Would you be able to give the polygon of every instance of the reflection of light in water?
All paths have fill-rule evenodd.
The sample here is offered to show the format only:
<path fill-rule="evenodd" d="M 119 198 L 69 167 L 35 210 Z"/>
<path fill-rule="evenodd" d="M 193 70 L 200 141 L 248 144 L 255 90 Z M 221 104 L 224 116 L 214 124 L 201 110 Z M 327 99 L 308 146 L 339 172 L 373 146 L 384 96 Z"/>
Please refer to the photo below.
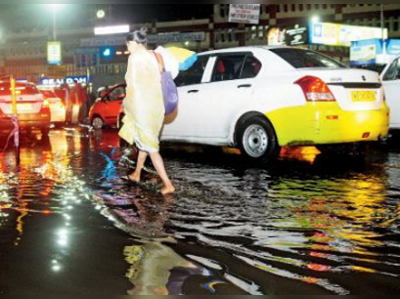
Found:
<path fill-rule="evenodd" d="M 58 239 L 57 244 L 61 246 L 62 247 L 66 247 L 68 244 L 68 231 L 66 229 L 62 229 L 57 232 Z"/>
<path fill-rule="evenodd" d="M 216 286 L 226 284 L 225 282 L 217 280 L 209 282 L 208 282 L 202 285 L 202 287 L 209 291 L 211 293 L 216 293 L 216 289 L 215 288 Z"/>
<path fill-rule="evenodd" d="M 60 272 L 62 267 L 61 266 L 57 260 L 53 260 L 52 263 L 52 264 L 51 268 L 53 272 Z"/>
<path fill-rule="evenodd" d="M 317 272 L 348 271 L 372 273 L 379 271 L 374 269 L 379 260 L 374 260 L 374 256 L 381 255 L 370 248 L 385 247 L 385 243 L 382 233 L 393 223 L 392 219 L 398 219 L 397 207 L 387 202 L 387 195 L 385 173 L 379 173 L 372 176 L 361 175 L 352 179 L 321 179 L 285 180 L 279 185 L 271 186 L 271 193 L 275 196 L 280 207 L 285 207 L 286 218 L 281 215 L 282 223 L 273 223 L 278 228 L 297 228 L 319 230 L 310 236 L 304 233 L 305 240 L 297 239 L 297 247 L 307 249 L 307 254 L 321 259 L 345 262 L 346 266 L 333 268 L 323 263 L 304 263 L 308 269 Z M 308 276 L 305 282 L 321 284 L 320 280 Z M 359 256 L 345 258 L 335 252 L 355 254 Z M 293 245 L 281 244 L 281 249 L 286 251 L 293 249 Z"/>
<path fill-rule="evenodd" d="M 65 131 L 55 131 L 51 133 L 49 137 L 51 145 L 52 152 L 57 155 L 66 158 L 68 154 L 68 145 L 66 136 Z"/>
<path fill-rule="evenodd" d="M 302 161 L 307 162 L 311 164 L 313 164 L 316 158 L 320 153 L 317 148 L 310 146 L 306 147 L 295 147 L 291 148 L 287 147 L 282 148 L 281 155 L 281 157 L 289 159 L 293 159 Z"/>

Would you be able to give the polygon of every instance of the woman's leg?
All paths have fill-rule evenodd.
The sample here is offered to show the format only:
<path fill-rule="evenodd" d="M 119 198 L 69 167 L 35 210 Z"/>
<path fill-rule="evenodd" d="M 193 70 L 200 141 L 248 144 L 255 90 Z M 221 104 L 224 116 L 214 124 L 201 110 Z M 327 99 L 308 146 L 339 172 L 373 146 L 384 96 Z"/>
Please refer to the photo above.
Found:
<path fill-rule="evenodd" d="M 137 161 L 137 166 L 133 174 L 132 173 L 129 177 L 132 181 L 139 182 L 140 182 L 141 178 L 141 173 L 148 155 L 146 152 L 142 151 L 139 150 L 139 153 Z"/>
<path fill-rule="evenodd" d="M 157 153 L 151 153 L 150 156 L 151 159 L 153 164 L 157 171 L 164 185 L 164 186 L 161 191 L 161 193 L 165 195 L 167 194 L 171 194 L 175 192 L 175 188 L 169 178 L 166 172 L 163 160 L 159 152 L 155 152 Z"/>

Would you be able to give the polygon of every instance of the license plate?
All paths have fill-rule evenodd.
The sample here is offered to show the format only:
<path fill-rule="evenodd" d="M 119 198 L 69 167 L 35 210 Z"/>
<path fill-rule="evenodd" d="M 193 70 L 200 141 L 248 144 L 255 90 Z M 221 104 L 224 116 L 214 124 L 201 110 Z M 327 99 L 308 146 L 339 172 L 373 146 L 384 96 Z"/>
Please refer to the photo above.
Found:
<path fill-rule="evenodd" d="M 32 105 L 30 104 L 18 104 L 17 107 L 18 112 L 28 112 L 32 110 Z"/>
<path fill-rule="evenodd" d="M 355 91 L 351 92 L 352 101 L 355 102 L 367 102 L 376 101 L 376 95 L 374 91 Z"/>

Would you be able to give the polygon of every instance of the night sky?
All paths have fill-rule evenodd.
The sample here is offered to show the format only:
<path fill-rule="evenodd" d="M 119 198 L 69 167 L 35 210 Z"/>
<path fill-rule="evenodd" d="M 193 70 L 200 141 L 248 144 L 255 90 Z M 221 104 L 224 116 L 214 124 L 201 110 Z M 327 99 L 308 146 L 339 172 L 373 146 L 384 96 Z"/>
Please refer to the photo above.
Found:
<path fill-rule="evenodd" d="M 57 12 L 57 26 L 59 29 L 70 28 L 77 28 L 95 25 L 95 13 L 100 6 L 107 11 L 111 17 L 108 21 L 111 23 L 118 24 L 129 22 L 130 23 L 137 23 L 150 22 L 156 19 L 160 21 L 187 20 L 193 18 L 208 18 L 213 12 L 213 5 L 207 4 L 184 5 L 180 4 L 151 5 L 139 4 L 130 4 L 96 5 L 64 4 Z M 30 31 L 33 29 L 42 30 L 49 29 L 52 25 L 52 19 L 51 8 L 45 4 L 28 4 L 24 5 L 20 4 L 0 4 L 0 29 L 11 32 Z"/>

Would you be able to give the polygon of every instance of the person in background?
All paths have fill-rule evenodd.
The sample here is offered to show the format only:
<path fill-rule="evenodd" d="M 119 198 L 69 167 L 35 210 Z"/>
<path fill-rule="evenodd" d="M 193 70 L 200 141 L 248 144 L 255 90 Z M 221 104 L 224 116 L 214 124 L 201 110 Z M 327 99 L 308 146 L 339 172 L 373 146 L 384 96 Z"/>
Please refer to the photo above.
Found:
<path fill-rule="evenodd" d="M 142 169 L 146 160 L 149 155 L 164 185 L 160 192 L 165 195 L 174 193 L 175 189 L 166 172 L 163 160 L 159 152 L 159 138 L 164 121 L 165 111 L 161 82 L 161 77 L 159 65 L 154 53 L 147 50 L 147 35 L 145 30 L 131 32 L 127 37 L 126 42 L 130 54 L 126 76 L 126 84 L 127 82 L 126 95 L 123 104 L 125 115 L 119 135 L 131 145 L 135 144 L 139 150 L 137 165 L 135 172 L 124 178 L 132 182 L 140 182 Z"/>
<path fill-rule="evenodd" d="M 79 123 L 86 123 L 86 121 L 88 114 L 88 96 L 86 90 L 86 86 L 84 87 L 77 81 L 75 80 L 75 94 L 76 101 L 79 107 L 79 113 L 78 120 L 79 118 Z"/>

